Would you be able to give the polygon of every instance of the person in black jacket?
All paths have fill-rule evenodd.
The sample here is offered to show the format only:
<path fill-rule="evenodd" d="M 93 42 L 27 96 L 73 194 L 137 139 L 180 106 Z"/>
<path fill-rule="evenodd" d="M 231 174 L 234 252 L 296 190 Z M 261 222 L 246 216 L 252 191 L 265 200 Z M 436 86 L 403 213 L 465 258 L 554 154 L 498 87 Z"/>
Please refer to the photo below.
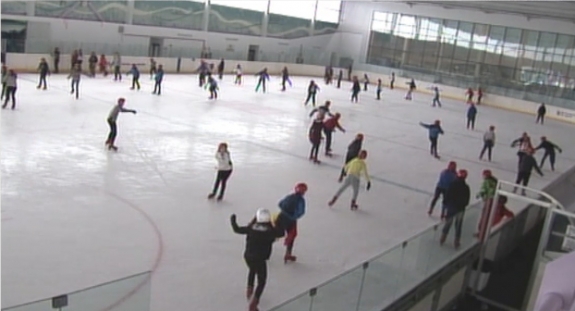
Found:
<path fill-rule="evenodd" d="M 525 155 L 523 155 L 519 164 L 518 172 L 516 180 L 516 184 L 521 184 L 526 187 L 528 186 L 529 180 L 533 169 L 535 169 L 538 174 L 543 177 L 544 176 L 537 164 L 536 160 L 533 156 L 535 150 L 531 148 L 527 150 Z M 525 189 L 522 190 L 522 195 L 525 195 Z M 517 191 L 517 187 L 515 187 L 513 192 L 515 193 Z"/>
<path fill-rule="evenodd" d="M 217 69 L 219 81 L 223 79 L 223 75 L 225 66 L 225 62 L 223 58 L 221 58 L 221 60 L 219 64 Z"/>
<path fill-rule="evenodd" d="M 358 101 L 358 96 L 361 90 L 361 87 L 358 79 L 357 76 L 354 76 L 352 82 L 353 80 L 352 92 L 351 101 L 357 103 Z"/>
<path fill-rule="evenodd" d="M 41 58 L 38 68 L 39 74 L 40 72 L 39 83 L 37 89 L 43 88 L 43 90 L 47 90 L 47 85 L 46 78 L 50 73 L 49 65 L 48 64 L 45 58 Z"/>
<path fill-rule="evenodd" d="M 546 113 L 546 108 L 545 103 L 541 103 L 541 104 L 538 109 L 537 112 L 536 124 L 540 122 L 543 126 L 544 122 L 544 118 Z"/>
<path fill-rule="evenodd" d="M 452 182 L 446 191 L 443 204 L 447 207 L 446 221 L 442 231 L 442 235 L 440 239 L 440 245 L 444 244 L 453 222 L 455 220 L 455 236 L 454 245 L 456 249 L 460 247 L 460 242 L 462 227 L 462 225 L 465 209 L 469 205 L 470 197 L 470 189 L 465 180 L 468 174 L 467 170 L 459 170 L 458 175 L 456 180 Z"/>
<path fill-rule="evenodd" d="M 562 149 L 558 146 L 552 142 L 551 142 L 544 136 L 542 137 L 541 138 L 541 143 L 535 149 L 535 150 L 544 149 L 545 152 L 541 160 L 540 164 L 540 168 L 543 168 L 544 163 L 547 157 L 549 156 L 551 168 L 552 171 L 554 171 L 555 157 L 555 149 L 556 149 L 561 153 L 562 153 Z"/>
<path fill-rule="evenodd" d="M 244 255 L 245 261 L 249 269 L 246 295 L 247 299 L 251 300 L 249 306 L 250 311 L 258 310 L 257 307 L 265 286 L 267 278 L 267 265 L 266 261 L 270 258 L 273 242 L 284 235 L 282 230 L 276 228 L 272 225 L 270 212 L 266 209 L 258 209 L 255 216 L 247 226 L 240 227 L 237 223 L 235 214 L 231 215 L 230 220 L 234 233 L 246 235 L 246 245 Z M 256 275 L 258 282 L 254 292 L 254 286 Z"/>
<path fill-rule="evenodd" d="M 353 141 L 349 145 L 347 150 L 345 163 L 340 174 L 338 181 L 339 182 L 341 183 L 346 174 L 345 171 L 345 165 L 352 160 L 358 156 L 360 151 L 362 150 L 362 144 L 364 136 L 362 133 L 358 133 Z"/>

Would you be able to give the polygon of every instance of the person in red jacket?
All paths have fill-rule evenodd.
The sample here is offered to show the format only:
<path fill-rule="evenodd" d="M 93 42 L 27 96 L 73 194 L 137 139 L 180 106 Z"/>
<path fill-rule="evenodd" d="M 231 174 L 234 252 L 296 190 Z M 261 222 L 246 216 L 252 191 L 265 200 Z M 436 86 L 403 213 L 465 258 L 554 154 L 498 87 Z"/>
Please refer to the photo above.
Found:
<path fill-rule="evenodd" d="M 473 103 L 474 92 L 472 88 L 468 88 L 468 89 L 465 94 L 467 95 L 467 103 Z"/>
<path fill-rule="evenodd" d="M 321 143 L 322 135 L 321 135 L 323 128 L 323 124 L 322 120 L 315 119 L 312 124 L 309 130 L 308 136 L 312 146 L 309 159 L 313 161 L 316 165 L 322 163 L 318 159 L 318 154 Z"/>
<path fill-rule="evenodd" d="M 345 133 L 345 129 L 339 124 L 339 121 L 341 117 L 341 113 L 336 113 L 335 115 L 327 120 L 323 123 L 323 129 L 326 139 L 325 155 L 328 156 L 332 156 L 331 150 L 332 134 L 335 130 L 336 128 Z"/>
<path fill-rule="evenodd" d="M 493 219 L 492 224 L 493 227 L 497 225 L 505 218 L 513 218 L 515 214 L 511 211 L 505 206 L 508 200 L 507 196 L 500 195 L 498 199 L 498 202 L 496 207 L 495 214 Z"/>

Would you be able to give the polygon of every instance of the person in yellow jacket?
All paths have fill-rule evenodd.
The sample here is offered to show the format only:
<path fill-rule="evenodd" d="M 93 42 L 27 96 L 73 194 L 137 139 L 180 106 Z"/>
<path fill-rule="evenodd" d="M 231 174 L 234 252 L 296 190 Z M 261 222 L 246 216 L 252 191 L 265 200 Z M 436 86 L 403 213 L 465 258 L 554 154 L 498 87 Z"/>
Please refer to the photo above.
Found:
<path fill-rule="evenodd" d="M 370 191 L 371 185 L 369 176 L 367 172 L 367 166 L 365 162 L 367 155 L 367 151 L 361 150 L 358 156 L 354 159 L 347 163 L 344 168 L 345 172 L 347 176 L 343 184 L 328 204 L 331 207 L 337 200 L 340 195 L 351 185 L 353 189 L 353 196 L 351 202 L 351 209 L 355 210 L 359 209 L 357 203 L 356 203 L 359 191 L 360 179 L 361 175 L 363 174 L 367 181 L 366 190 Z"/>

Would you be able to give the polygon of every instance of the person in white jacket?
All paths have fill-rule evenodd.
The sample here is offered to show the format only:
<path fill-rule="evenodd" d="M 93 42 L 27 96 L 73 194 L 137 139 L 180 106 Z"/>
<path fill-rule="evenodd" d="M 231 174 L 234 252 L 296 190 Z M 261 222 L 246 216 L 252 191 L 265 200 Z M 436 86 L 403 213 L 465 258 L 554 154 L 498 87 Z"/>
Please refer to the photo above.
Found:
<path fill-rule="evenodd" d="M 209 194 L 208 199 L 213 199 L 216 195 L 219 189 L 220 191 L 217 200 L 220 201 L 223 199 L 227 181 L 231 174 L 233 168 L 231 159 L 227 143 L 220 143 L 217 151 L 215 157 L 218 164 L 217 169 L 218 169 L 215 183 L 212 192 Z"/>

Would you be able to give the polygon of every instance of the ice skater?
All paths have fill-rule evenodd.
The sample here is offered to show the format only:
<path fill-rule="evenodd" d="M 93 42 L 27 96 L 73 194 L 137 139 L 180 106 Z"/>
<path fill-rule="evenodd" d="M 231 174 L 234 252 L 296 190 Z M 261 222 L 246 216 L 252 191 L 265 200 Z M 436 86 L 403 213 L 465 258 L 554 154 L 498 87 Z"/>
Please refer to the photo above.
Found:
<path fill-rule="evenodd" d="M 257 85 L 255 89 L 255 92 L 259 92 L 258 91 L 261 85 L 263 93 L 267 92 L 266 91 L 266 81 L 269 81 L 270 79 L 269 75 L 267 71 L 267 67 L 261 71 L 255 74 L 258 76 L 258 80 Z"/>
<path fill-rule="evenodd" d="M 71 79 L 71 94 L 75 94 L 75 98 L 79 100 L 79 87 L 82 73 L 81 68 L 79 64 L 76 64 L 72 69 L 67 79 Z"/>
<path fill-rule="evenodd" d="M 414 79 L 412 78 L 410 82 L 406 83 L 408 84 L 408 91 L 405 96 L 405 99 L 408 100 L 412 100 L 412 97 L 414 90 L 415 92 L 416 86 Z"/>
<path fill-rule="evenodd" d="M 217 151 L 215 155 L 217 162 L 217 174 L 216 178 L 212 192 L 208 195 L 208 199 L 213 199 L 216 195 L 219 188 L 219 194 L 217 198 L 218 202 L 222 200 L 226 189 L 227 181 L 231 175 L 233 170 L 233 165 L 229 151 L 227 143 L 220 143 Z"/>
<path fill-rule="evenodd" d="M 164 73 L 163 66 L 161 65 L 159 65 L 157 71 L 154 76 L 155 83 L 152 95 L 153 94 L 161 95 L 161 86 L 163 79 Z"/>
<path fill-rule="evenodd" d="M 308 86 L 307 95 L 304 105 L 308 106 L 307 105 L 311 99 L 312 103 L 312 104 L 315 108 L 316 102 L 316 95 L 319 90 L 319 86 L 316 84 L 314 80 L 311 80 Z"/>
<path fill-rule="evenodd" d="M 54 73 L 58 74 L 59 73 L 59 69 L 60 55 L 61 54 L 59 48 L 57 47 L 56 46 L 53 52 L 53 55 Z"/>
<path fill-rule="evenodd" d="M 476 198 L 480 198 L 483 202 L 482 213 L 480 219 L 478 223 L 477 232 L 473 235 L 481 240 L 484 238 L 483 234 L 485 230 L 484 229 L 486 225 L 489 218 L 491 206 L 497 189 L 498 181 L 493 175 L 491 170 L 486 169 L 482 173 L 483 180 L 481 185 L 480 192 L 476 196 Z"/>
<path fill-rule="evenodd" d="M 479 87 L 477 91 L 477 105 L 480 105 L 481 103 L 481 101 L 483 97 L 483 91 L 481 87 Z"/>
<path fill-rule="evenodd" d="M 4 64 L 2 64 L 1 71 L 1 75 L 2 91 L 0 99 L 3 99 L 6 94 L 6 80 L 8 73 L 8 69 L 6 65 Z"/>
<path fill-rule="evenodd" d="M 468 88 L 468 89 L 465 94 L 467 95 L 467 102 L 468 104 L 473 103 L 474 93 L 473 89 L 472 88 Z"/>
<path fill-rule="evenodd" d="M 140 73 L 138 69 L 136 64 L 132 64 L 132 65 L 131 69 L 127 72 L 127 75 L 132 75 L 132 85 L 130 89 L 131 90 L 133 90 L 137 87 L 138 92 L 140 89 L 140 84 L 139 80 L 140 76 Z"/>
<path fill-rule="evenodd" d="M 323 129 L 323 121 L 319 119 L 315 119 L 310 127 L 308 135 L 310 142 L 312 145 L 310 152 L 309 160 L 315 164 L 319 164 L 322 162 L 318 160 L 318 153 L 320 148 L 322 137 L 321 133 Z"/>
<path fill-rule="evenodd" d="M 450 230 L 451 226 L 455 221 L 455 233 L 454 246 L 457 250 L 460 246 L 460 242 L 462 231 L 462 227 L 465 209 L 469 204 L 470 200 L 470 189 L 466 181 L 468 173 L 466 170 L 459 170 L 456 179 L 452 182 L 447 190 L 446 190 L 444 198 L 444 204 L 447 210 L 446 217 L 446 221 L 442 230 L 442 234 L 440 238 L 440 245 L 444 245 Z"/>
<path fill-rule="evenodd" d="M 378 82 L 376 92 L 376 99 L 379 100 L 381 99 L 382 85 L 382 80 L 380 79 L 378 79 Z"/>
<path fill-rule="evenodd" d="M 218 65 L 217 70 L 219 80 L 222 80 L 223 78 L 224 71 L 225 67 L 225 61 L 222 57 Z"/>
<path fill-rule="evenodd" d="M 438 87 L 436 86 L 432 86 L 431 88 L 434 92 L 434 96 L 432 102 L 432 107 L 436 107 L 436 104 L 438 107 L 442 107 L 440 100 L 440 91 Z"/>
<path fill-rule="evenodd" d="M 9 69 L 6 74 L 3 78 L 2 82 L 5 86 L 6 88 L 4 96 L 5 98 L 3 106 L 2 104 L 2 109 L 6 108 L 9 100 L 12 99 L 12 104 L 11 109 L 14 110 L 16 106 L 15 94 L 17 89 L 17 75 L 13 69 Z"/>
<path fill-rule="evenodd" d="M 366 92 L 368 91 L 369 79 L 368 75 L 365 72 L 364 77 L 364 91 Z"/>
<path fill-rule="evenodd" d="M 562 149 L 558 146 L 549 140 L 544 136 L 541 137 L 541 143 L 534 149 L 537 150 L 542 149 L 544 150 L 544 154 L 542 158 L 540 163 L 540 167 L 543 168 L 543 166 L 547 157 L 549 157 L 551 169 L 554 172 L 556 154 L 555 153 L 556 148 L 560 153 L 562 153 Z"/>
<path fill-rule="evenodd" d="M 124 108 L 125 100 L 124 98 L 119 98 L 116 105 L 113 107 L 108 116 L 107 122 L 109 123 L 110 131 L 108 137 L 105 143 L 109 150 L 117 151 L 119 149 L 114 145 L 117 134 L 117 120 L 120 112 L 129 112 L 135 114 L 137 113 L 136 110 L 128 109 Z"/>
<path fill-rule="evenodd" d="M 518 172 L 515 183 L 518 185 L 521 184 L 525 187 L 527 187 L 529 183 L 530 178 L 533 168 L 542 178 L 544 175 L 537 164 L 537 162 L 533 156 L 535 150 L 531 148 L 526 151 L 519 164 Z M 523 189 L 521 193 L 525 196 L 525 189 Z M 514 193 L 518 190 L 516 186 L 513 191 Z"/>
<path fill-rule="evenodd" d="M 95 52 L 91 52 L 90 56 L 88 60 L 89 68 L 89 74 L 92 78 L 96 76 L 96 67 L 98 63 L 98 58 Z"/>
<path fill-rule="evenodd" d="M 242 83 L 242 68 L 240 64 L 237 64 L 237 65 L 234 71 L 235 75 L 235 77 L 234 84 L 239 85 L 243 84 Z"/>
<path fill-rule="evenodd" d="M 207 62 L 201 59 L 199 67 L 196 70 L 196 71 L 199 75 L 198 76 L 199 82 L 199 86 L 202 87 L 203 87 L 206 81 L 206 77 L 210 71 L 209 66 Z"/>
<path fill-rule="evenodd" d="M 432 215 L 433 211 L 438 200 L 441 195 L 445 202 L 445 195 L 447 190 L 451 184 L 457 177 L 457 165 L 455 161 L 450 161 L 446 169 L 441 172 L 435 189 L 434 194 L 429 207 L 428 214 L 430 216 Z M 441 212 L 441 219 L 445 219 L 446 211 L 445 205 L 442 205 Z"/>
<path fill-rule="evenodd" d="M 114 71 L 114 81 L 120 81 L 122 80 L 121 65 L 121 57 L 119 53 L 120 52 L 115 52 L 113 56 L 113 60 L 112 63 Z"/>
<path fill-rule="evenodd" d="M 308 189 L 307 183 L 298 183 L 295 187 L 294 193 L 288 195 L 281 200 L 278 205 L 280 209 L 280 212 L 275 221 L 275 224 L 277 228 L 286 234 L 284 244 L 286 247 L 286 251 L 284 257 L 284 263 L 293 262 L 297 261 L 297 257 L 293 255 L 293 248 L 295 240 L 297 236 L 297 221 L 306 214 L 306 204 L 304 196 Z"/>
<path fill-rule="evenodd" d="M 105 77 L 107 77 L 108 73 L 108 68 L 109 64 L 104 54 L 101 54 L 98 65 L 99 67 L 99 72 Z"/>
<path fill-rule="evenodd" d="M 280 91 L 286 91 L 286 82 L 289 83 L 290 87 L 292 86 L 292 83 L 289 77 L 289 72 L 287 66 L 283 68 L 281 74 L 282 80 L 281 84 L 282 86 L 282 90 Z"/>
<path fill-rule="evenodd" d="M 433 124 L 427 124 L 420 122 L 420 125 L 425 128 L 428 129 L 430 144 L 430 154 L 434 156 L 435 158 L 440 159 L 440 157 L 437 150 L 438 140 L 440 134 L 443 135 L 444 133 L 443 129 L 442 129 L 440 124 L 440 120 L 436 120 Z"/>
<path fill-rule="evenodd" d="M 267 281 L 267 263 L 272 252 L 272 245 L 276 239 L 281 237 L 285 234 L 280 230 L 272 225 L 270 212 L 266 209 L 261 208 L 256 211 L 256 215 L 247 226 L 238 226 L 235 214 L 231 215 L 230 220 L 233 231 L 238 234 L 246 235 L 246 244 L 244 254 L 244 259 L 249 269 L 247 283 L 246 296 L 249 302 L 249 311 L 257 311 L 259 302 Z M 255 278 L 257 277 L 257 286 L 254 293 Z"/>
<path fill-rule="evenodd" d="M 150 58 L 150 64 L 149 68 L 150 80 L 153 80 L 155 75 L 157 71 L 157 62 L 153 59 L 155 58 Z"/>
<path fill-rule="evenodd" d="M 343 76 L 343 70 L 340 69 L 339 71 L 337 83 L 337 87 L 338 89 L 341 88 L 341 83 Z"/>
<path fill-rule="evenodd" d="M 49 66 L 45 58 L 41 58 L 39 65 L 37 69 L 39 73 L 39 83 L 37 87 L 37 89 L 43 88 L 41 89 L 45 90 L 47 89 L 47 82 L 46 78 L 49 74 L 50 76 L 50 71 Z"/>
<path fill-rule="evenodd" d="M 309 115 L 310 118 L 314 116 L 313 115 L 317 113 L 316 119 L 323 120 L 325 119 L 326 115 L 330 116 L 331 117 L 333 116 L 331 112 L 330 111 L 331 101 L 327 100 L 324 105 L 317 108 L 314 108 Z"/>
<path fill-rule="evenodd" d="M 492 148 L 494 147 L 495 143 L 496 136 L 495 131 L 495 126 L 490 126 L 488 131 L 485 132 L 483 136 L 483 146 L 479 156 L 479 160 L 482 160 L 485 152 L 486 150 L 488 154 L 488 158 L 489 162 L 491 162 L 492 156 Z"/>
<path fill-rule="evenodd" d="M 349 144 L 347 149 L 345 162 L 340 174 L 340 175 L 337 181 L 341 183 L 346 174 L 345 167 L 350 161 L 354 159 L 358 156 L 361 149 L 362 149 L 362 145 L 364 137 L 363 133 L 358 133 L 352 142 Z"/>
<path fill-rule="evenodd" d="M 208 89 L 210 93 L 210 95 L 209 99 L 217 99 L 218 97 L 218 91 L 219 89 L 218 84 L 216 80 L 212 75 L 208 75 L 208 80 L 206 84 L 206 86 Z"/>
<path fill-rule="evenodd" d="M 367 182 L 366 189 L 368 192 L 371 188 L 371 184 L 366 165 L 365 160 L 367 156 L 367 151 L 361 150 L 356 158 L 352 160 L 344 167 L 347 177 L 342 185 L 328 204 L 330 207 L 333 206 L 341 194 L 350 186 L 352 186 L 353 194 L 350 206 L 351 210 L 357 210 L 358 208 L 357 199 L 359 191 L 360 181 L 361 174 L 362 176 L 363 174 Z"/>
<path fill-rule="evenodd" d="M 546 113 L 546 108 L 545 103 L 541 103 L 537 111 L 536 124 L 539 123 L 541 123 L 542 126 L 544 124 L 544 120 Z"/>
<path fill-rule="evenodd" d="M 394 89 L 395 77 L 395 72 L 393 72 L 391 73 L 390 84 L 390 89 L 392 90 Z"/>
<path fill-rule="evenodd" d="M 351 91 L 352 89 L 351 101 L 357 103 L 358 103 L 358 97 L 361 90 L 361 87 L 358 79 L 357 76 L 354 76 L 352 81 L 353 85 Z"/>
<path fill-rule="evenodd" d="M 531 138 L 529 136 L 526 132 L 524 132 L 521 137 L 518 138 L 513 141 L 512 140 L 511 147 L 513 148 L 518 147 L 518 153 L 517 151 L 518 161 L 518 165 L 520 165 L 522 159 L 529 149 L 533 149 L 533 146 L 531 142 Z"/>
<path fill-rule="evenodd" d="M 332 141 L 332 135 L 336 128 L 345 133 L 345 129 L 339 124 L 339 121 L 341 117 L 341 113 L 337 113 L 323 123 L 323 129 L 325 136 L 326 140 L 325 155 L 331 157 L 332 155 L 332 151 L 331 147 Z"/>
<path fill-rule="evenodd" d="M 477 112 L 478 112 L 476 107 L 475 104 L 471 103 L 470 102 L 467 112 L 467 129 L 475 130 L 474 129 L 475 123 Z"/>

